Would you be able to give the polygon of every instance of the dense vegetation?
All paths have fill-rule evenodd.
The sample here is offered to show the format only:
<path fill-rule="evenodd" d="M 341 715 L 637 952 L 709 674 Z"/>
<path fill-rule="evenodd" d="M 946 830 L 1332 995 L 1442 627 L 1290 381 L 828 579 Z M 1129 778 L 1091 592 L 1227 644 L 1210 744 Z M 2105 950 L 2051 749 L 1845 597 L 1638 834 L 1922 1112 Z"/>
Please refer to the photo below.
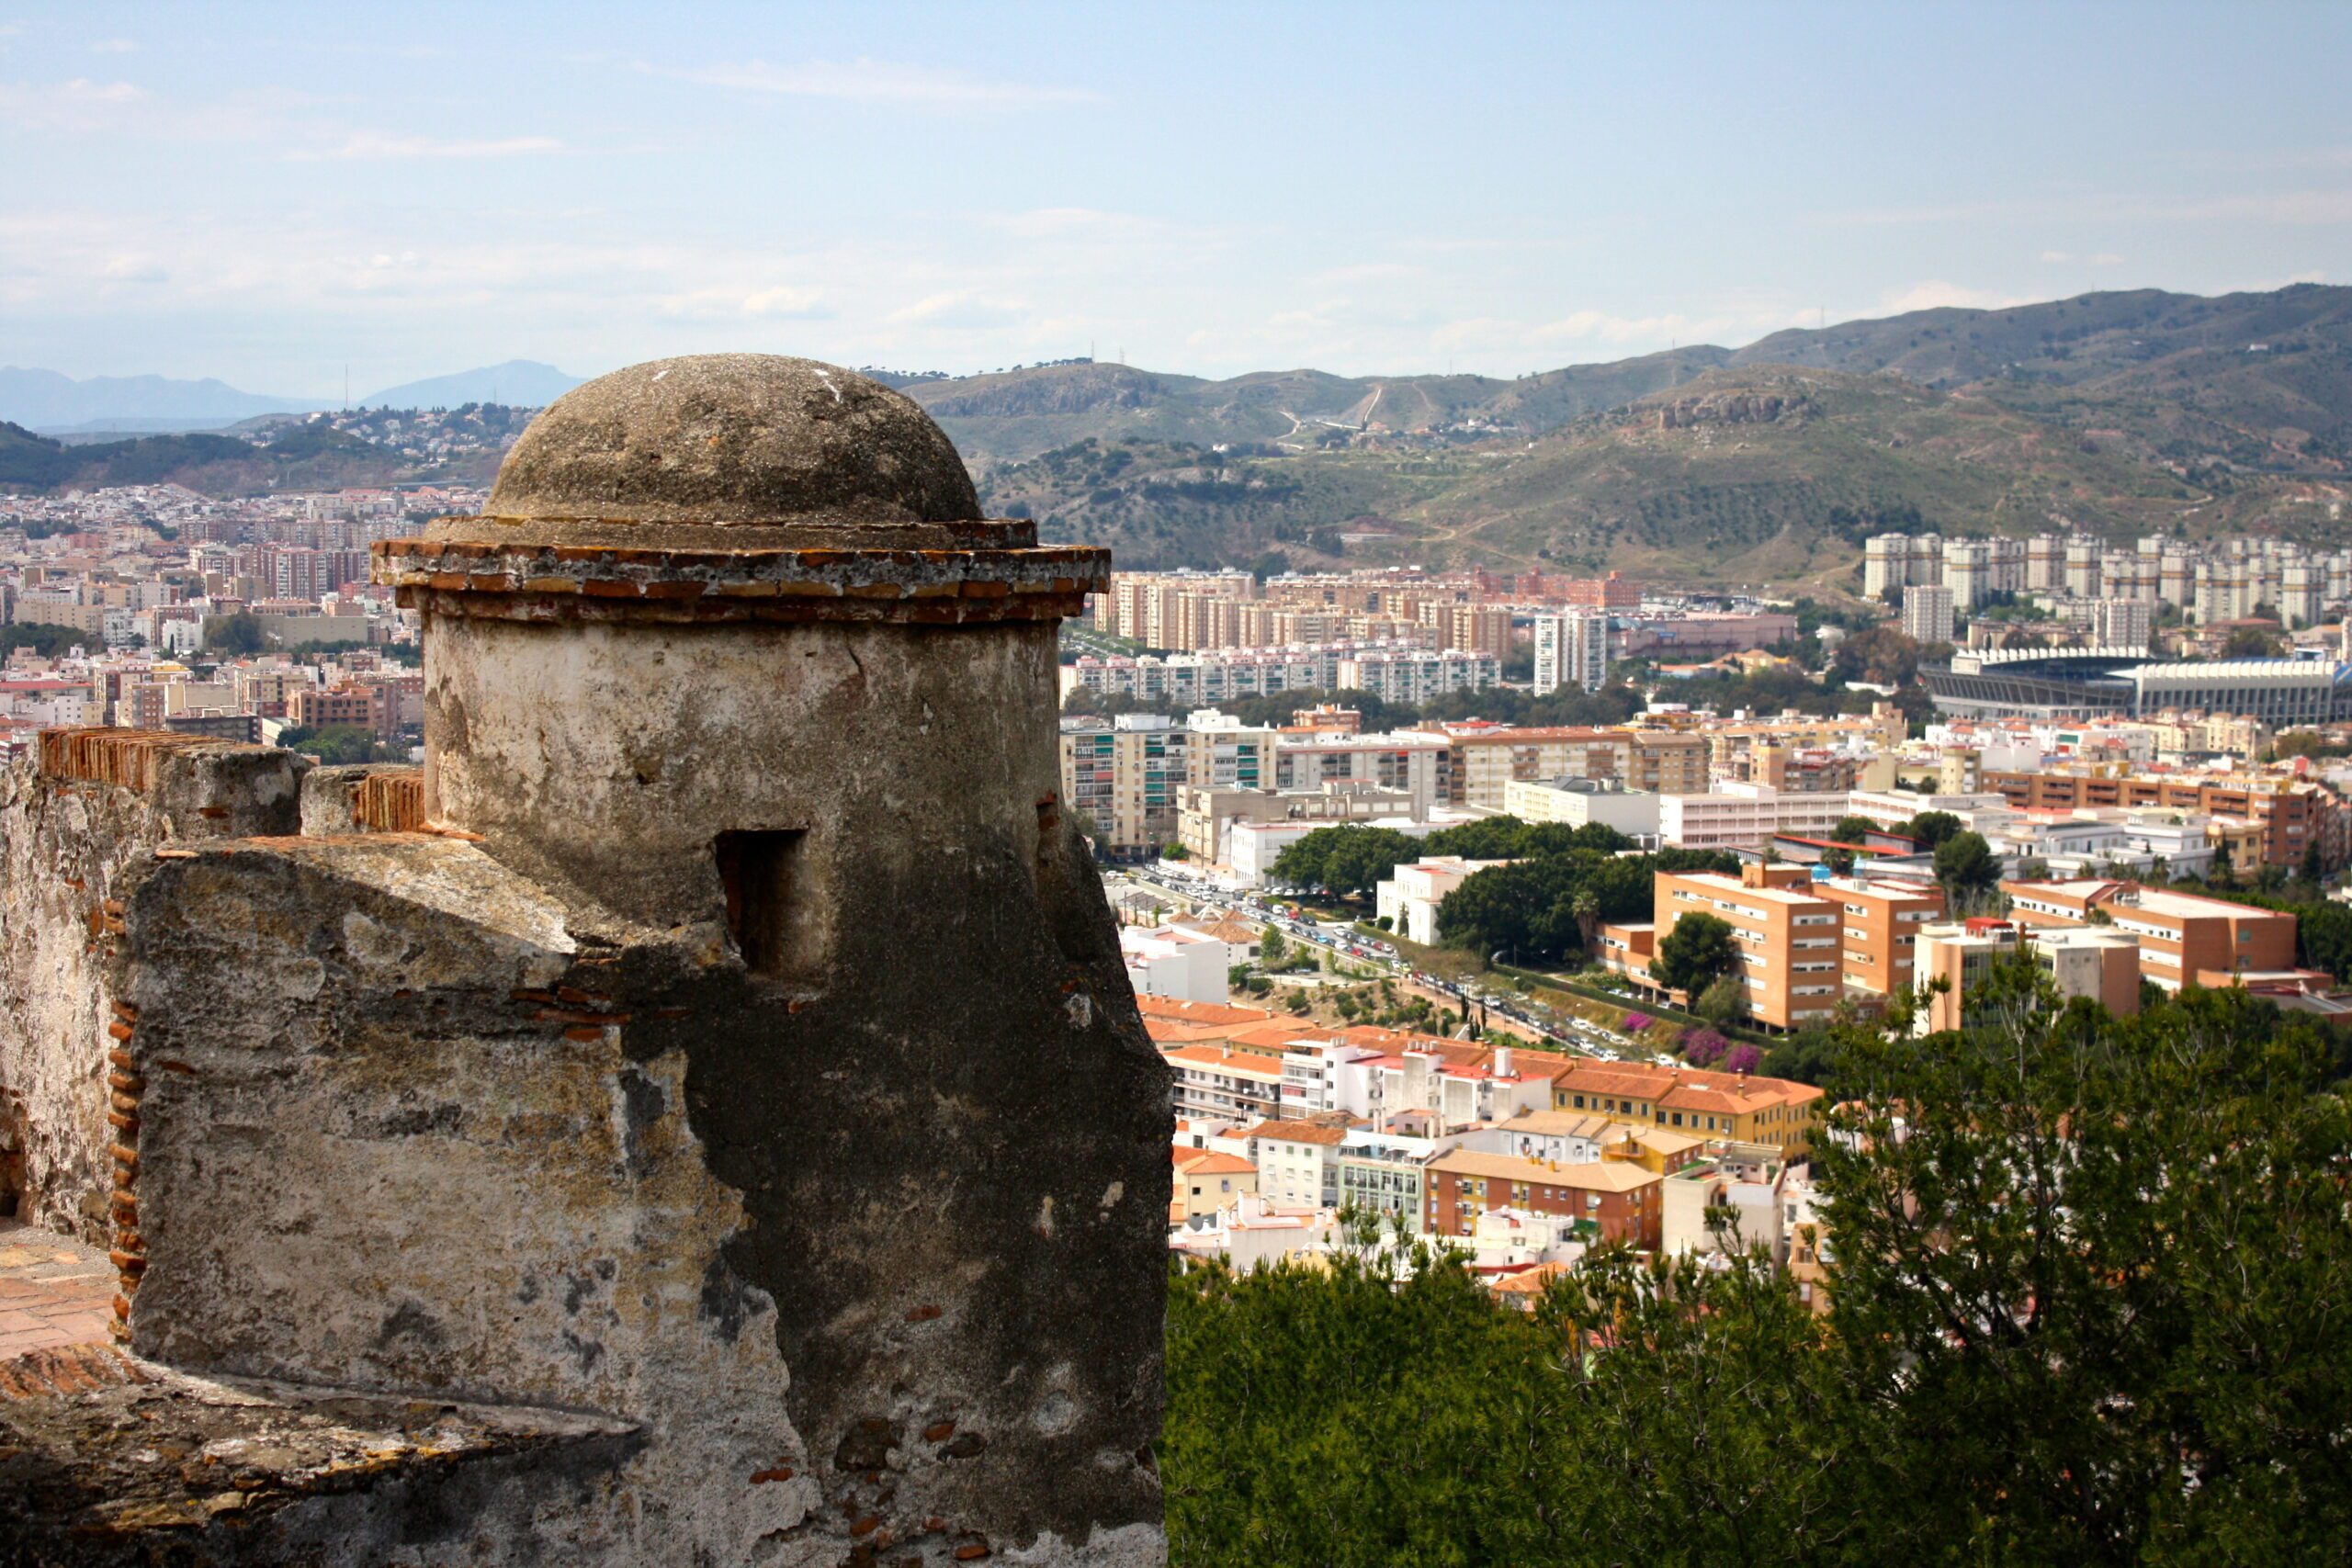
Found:
<path fill-rule="evenodd" d="M 1448 943 L 1489 951 L 1511 949 L 1521 961 L 1554 960 L 1588 945 L 1600 921 L 1647 916 L 1652 878 L 1658 871 L 1736 870 L 1736 858 L 1722 852 L 1667 850 L 1645 855 L 1627 855 L 1634 841 L 1605 825 L 1531 824 L 1499 815 L 1445 829 L 1419 839 L 1397 830 L 1350 824 L 1314 829 L 1281 852 L 1272 868 L 1273 878 L 1289 886 L 1353 898 L 1368 897 L 1396 865 L 1430 855 L 1512 862 L 1482 869 L 1465 879 L 1440 906 L 1440 931 Z"/>
<path fill-rule="evenodd" d="M 24 622 L 0 626 L 0 652 L 27 647 L 42 658 L 55 659 L 75 646 L 93 648 L 100 641 L 95 635 L 73 627 L 45 623 Z"/>
<path fill-rule="evenodd" d="M 2059 1010 L 2029 968 L 2010 965 L 1980 988 L 1965 1031 L 1926 1038 L 1841 1028 L 1834 1043 L 1833 1095 L 1851 1099 L 1816 1167 L 1830 1224 L 1829 1313 L 1816 1317 L 1789 1280 L 1752 1255 L 1716 1269 L 1611 1253 L 1563 1278 L 1532 1313 L 1496 1306 L 1456 1264 L 1433 1262 L 1398 1281 L 1398 1257 L 1368 1251 L 1327 1271 L 1186 1272 L 1170 1287 L 1169 1416 L 1162 1444 L 1173 1560 L 1198 1568 L 1227 1564 L 2200 1563 L 2335 1561 L 2352 1528 L 2352 1229 L 2344 1196 L 2352 1164 L 2352 1112 L 2335 1091 L 2346 1063 L 2321 1028 L 2237 993 L 2195 991 L 2120 1021 L 2080 1001 Z"/>

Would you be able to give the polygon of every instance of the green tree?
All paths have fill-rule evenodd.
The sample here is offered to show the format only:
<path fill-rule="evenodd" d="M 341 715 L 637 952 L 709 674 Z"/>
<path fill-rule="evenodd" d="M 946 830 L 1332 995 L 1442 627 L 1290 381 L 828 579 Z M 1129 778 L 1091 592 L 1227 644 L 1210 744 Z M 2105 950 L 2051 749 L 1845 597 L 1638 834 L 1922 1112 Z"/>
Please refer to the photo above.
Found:
<path fill-rule="evenodd" d="M 49 623 L 24 622 L 0 626 L 0 652 L 28 647 L 43 659 L 55 659 L 76 645 L 93 649 L 99 640 L 96 635 L 67 626 Z"/>
<path fill-rule="evenodd" d="M 2057 997 L 2029 961 L 1984 976 L 1960 1030 L 1920 1038 L 1898 998 L 1883 1029 L 1848 1021 L 1801 1039 L 1832 1056 L 1833 1133 L 1814 1149 L 1820 1215 L 1793 1239 L 1821 1254 L 1826 1316 L 1722 1219 L 1722 1259 L 1649 1258 L 1602 1246 L 1526 1312 L 1497 1307 L 1440 1240 L 1384 1247 L 1379 1224 L 1347 1215 L 1331 1267 L 1180 1270 L 1169 1286 L 1167 1421 L 1159 1448 L 1172 1560 L 1203 1565 L 1713 1563 L 2187 1564 L 2335 1561 L 2352 1529 L 2352 1450 L 2341 1440 L 2351 1388 L 2352 1224 L 2343 1196 L 2352 1118 L 2323 1028 L 2238 991 L 2187 991 L 2126 1021 Z"/>
<path fill-rule="evenodd" d="M 1732 926 L 1718 917 L 1704 913 L 1691 913 L 1680 917 L 1658 943 L 1648 972 L 1665 987 L 1695 998 L 1713 980 L 1733 969 L 1739 961 Z"/>
<path fill-rule="evenodd" d="M 2226 660 L 2263 660 L 2281 657 L 2281 644 L 2278 635 L 2256 626 L 2240 626 L 2233 631 L 2226 639 L 2221 656 Z"/>
<path fill-rule="evenodd" d="M 1342 897 L 1368 897 L 1378 882 L 1388 877 L 1397 863 L 1418 858 L 1423 850 L 1410 836 L 1394 829 L 1350 824 L 1315 829 L 1282 851 L 1272 868 L 1275 879 L 1296 886 L 1323 889 Z"/>
<path fill-rule="evenodd" d="M 1957 816 L 1945 811 L 1929 811 L 1917 815 L 1900 830 L 1904 835 L 1920 842 L 1930 851 L 1939 848 L 1947 840 L 1962 830 L 1964 826 Z"/>
<path fill-rule="evenodd" d="M 1172 841 L 1163 846 L 1161 852 L 1161 858 L 1168 861 L 1182 862 L 1189 858 L 1189 851 L 1182 842 Z"/>
<path fill-rule="evenodd" d="M 1956 902 L 1986 893 L 1998 884 L 2002 864 L 1982 835 L 1965 830 L 1945 840 L 1934 852 L 1935 876 Z"/>
<path fill-rule="evenodd" d="M 204 642 L 208 651 L 232 657 L 259 653 L 267 647 L 267 638 L 258 619 L 250 614 L 241 613 L 224 617 L 209 617 L 205 624 Z"/>
<path fill-rule="evenodd" d="M 1595 935 L 1603 915 L 1603 908 L 1600 892 L 1595 886 L 1589 884 L 1577 888 L 1570 897 L 1571 912 L 1579 934 L 1580 945 L 1589 952 L 1593 946 Z"/>
<path fill-rule="evenodd" d="M 1866 842 L 1869 834 L 1878 830 L 1876 824 L 1868 818 L 1854 815 L 1849 815 L 1840 818 L 1827 835 L 1831 840 L 1840 842 L 1859 845 Z"/>
<path fill-rule="evenodd" d="M 330 765 L 345 765 L 395 759 L 395 750 L 378 743 L 373 732 L 362 727 L 348 725 L 331 725 L 320 727 L 287 726 L 278 732 L 277 744 L 316 758 Z"/>
<path fill-rule="evenodd" d="M 1718 1025 L 1735 1022 L 1746 1017 L 1748 1010 L 1748 992 L 1744 979 L 1736 974 L 1725 974 L 1710 983 L 1693 1002 L 1693 1010 L 1701 1017 Z"/>
<path fill-rule="evenodd" d="M 1840 1089 L 1849 1103 L 1815 1154 L 1838 1237 L 1837 1328 L 1860 1387 L 1883 1389 L 1884 1438 L 1895 1461 L 1874 1472 L 1875 1532 L 1890 1561 L 1965 1556 L 1976 1562 L 2303 1561 L 2352 1531 L 2352 1457 L 2340 1440 L 2342 1402 L 2352 1390 L 2352 1319 L 2301 1303 L 2352 1299 L 2352 1233 L 2335 1172 L 2352 1153 L 2352 1108 L 2327 1089 L 2332 1058 L 2312 1027 L 2241 991 L 2189 991 L 2133 1019 L 2114 1020 L 2086 1000 L 2065 1005 L 2029 960 L 1987 976 L 1962 1031 L 1922 1040 L 1903 1027 L 1850 1034 Z"/>

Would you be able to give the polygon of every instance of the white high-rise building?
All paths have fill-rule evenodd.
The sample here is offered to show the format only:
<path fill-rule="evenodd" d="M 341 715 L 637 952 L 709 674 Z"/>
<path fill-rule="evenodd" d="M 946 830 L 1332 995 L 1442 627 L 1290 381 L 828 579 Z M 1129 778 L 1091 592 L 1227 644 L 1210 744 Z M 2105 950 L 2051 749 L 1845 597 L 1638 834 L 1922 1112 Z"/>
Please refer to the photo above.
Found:
<path fill-rule="evenodd" d="M 1569 684 L 1595 692 L 1607 682 L 1609 618 L 1603 614 L 1571 611 L 1555 615 L 1537 615 L 1533 621 L 1533 664 L 1535 694 L 1547 694 Z"/>
<path fill-rule="evenodd" d="M 1970 610 L 1985 600 L 1993 590 L 1991 546 L 1986 541 L 1949 541 L 1944 547 L 1941 584 L 1951 591 L 1951 604 L 1958 610 Z"/>
<path fill-rule="evenodd" d="M 2156 606 L 2151 603 L 2134 599 L 2105 598 L 2093 602 L 2091 608 L 2090 637 L 2096 646 L 2110 648 L 2142 648 L 2150 646 L 2154 637 Z"/>
<path fill-rule="evenodd" d="M 1920 584 L 1905 588 L 1902 609 L 1904 634 L 1922 645 L 1952 642 L 1954 636 L 1954 592 L 1948 586 Z"/>

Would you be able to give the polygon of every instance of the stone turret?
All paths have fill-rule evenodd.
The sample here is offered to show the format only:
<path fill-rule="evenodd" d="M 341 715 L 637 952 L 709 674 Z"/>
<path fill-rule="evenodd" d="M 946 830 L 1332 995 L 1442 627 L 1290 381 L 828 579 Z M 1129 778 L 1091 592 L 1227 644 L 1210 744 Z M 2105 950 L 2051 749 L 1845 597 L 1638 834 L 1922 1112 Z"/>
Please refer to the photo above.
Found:
<path fill-rule="evenodd" d="M 724 355 L 638 366 L 572 391 L 510 453 L 486 510 L 378 547 L 377 571 L 426 623 L 426 760 L 421 782 L 315 769 L 261 749 L 164 747 L 134 770 L 62 739 L 3 796 L 12 877 L 41 891 L 0 919 L 11 992 L 40 999 L 40 1029 L 0 1032 L 0 1087 L 36 1079 L 41 1169 L 20 1177 L 25 1210 L 107 1243 L 121 1270 L 127 1381 L 82 1394 L 31 1435 L 142 1509 L 186 1480 L 101 1438 L 127 1401 L 164 1401 L 286 1461 L 248 1479 L 233 1530 L 191 1496 L 173 1522 L 225 1562 L 277 1561 L 313 1538 L 345 1542 L 329 1561 L 677 1562 L 1157 1562 L 1163 1555 L 1156 1470 L 1169 1122 L 1165 1070 L 1141 1030 L 1100 887 L 1057 798 L 1055 626 L 1105 579 L 1103 551 L 1038 547 L 1031 524 L 984 520 L 953 446 L 912 402 L 853 373 L 799 359 Z M 380 1431 L 380 1482 L 322 1484 L 319 1400 L 349 1429 Z M 196 1379 L 231 1380 L 259 1402 L 221 1416 Z M 94 1540 L 85 1516 L 26 1525 Z"/>

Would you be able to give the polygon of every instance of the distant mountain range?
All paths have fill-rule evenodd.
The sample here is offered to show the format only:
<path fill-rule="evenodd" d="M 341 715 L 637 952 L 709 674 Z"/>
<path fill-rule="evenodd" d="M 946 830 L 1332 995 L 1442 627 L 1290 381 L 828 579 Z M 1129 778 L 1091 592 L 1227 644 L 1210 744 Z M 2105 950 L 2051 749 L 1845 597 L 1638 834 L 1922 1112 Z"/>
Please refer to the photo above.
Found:
<path fill-rule="evenodd" d="M 308 412 L 335 406 L 332 400 L 277 397 L 245 392 L 215 378 L 190 380 L 154 376 L 103 377 L 77 380 L 51 370 L 0 367 L 0 420 L 51 435 L 145 434 L 218 430 L 255 416 Z M 581 381 L 550 366 L 526 359 L 386 388 L 357 400 L 358 407 L 431 408 L 494 401 L 520 407 L 542 407 Z"/>
<path fill-rule="evenodd" d="M 320 406 L 317 402 L 250 394 L 217 379 L 180 380 L 157 376 L 104 377 L 76 380 L 51 370 L 0 367 L 0 418 L 25 426 L 45 429 L 85 428 L 112 422 L 131 430 L 186 429 L 200 425 L 219 426 L 260 414 L 304 411 Z"/>
<path fill-rule="evenodd" d="M 1340 377 L 1306 368 L 1211 379 L 1081 361 L 968 378 L 889 378 L 938 418 L 971 466 L 990 514 L 1035 517 L 1046 538 L 1106 543 L 1131 567 L 1417 562 L 1625 570 L 1657 581 L 1855 589 L 1861 538 L 1886 530 L 2030 533 L 2071 525 L 2116 536 L 2276 531 L 2321 544 L 2352 541 L 2352 288 L 2306 286 L 2210 299 L 2153 290 L 2098 294 L 1997 310 L 1936 310 L 1776 334 L 1737 350 L 1707 345 L 1507 379 L 1468 376 Z M 0 485 L 41 487 L 161 477 L 215 491 L 385 480 L 425 471 L 369 439 L 251 462 L 216 435 L 64 446 L 0 430 Z M 73 401 L 63 388 L 188 389 L 174 417 L 229 415 L 214 398 L 256 400 L 217 383 L 74 383 L 35 372 L 0 373 L 0 415 L 28 424 L 160 417 L 125 400 Z M 536 405 L 575 384 L 551 367 L 518 361 L 370 394 L 368 406 Z M 53 400 L 28 419 L 10 377 Z"/>
<path fill-rule="evenodd" d="M 543 407 L 582 381 L 544 363 L 516 359 L 496 366 L 401 384 L 369 394 L 356 406 L 399 408 L 454 408 L 469 403 L 494 403 L 525 408 Z"/>

